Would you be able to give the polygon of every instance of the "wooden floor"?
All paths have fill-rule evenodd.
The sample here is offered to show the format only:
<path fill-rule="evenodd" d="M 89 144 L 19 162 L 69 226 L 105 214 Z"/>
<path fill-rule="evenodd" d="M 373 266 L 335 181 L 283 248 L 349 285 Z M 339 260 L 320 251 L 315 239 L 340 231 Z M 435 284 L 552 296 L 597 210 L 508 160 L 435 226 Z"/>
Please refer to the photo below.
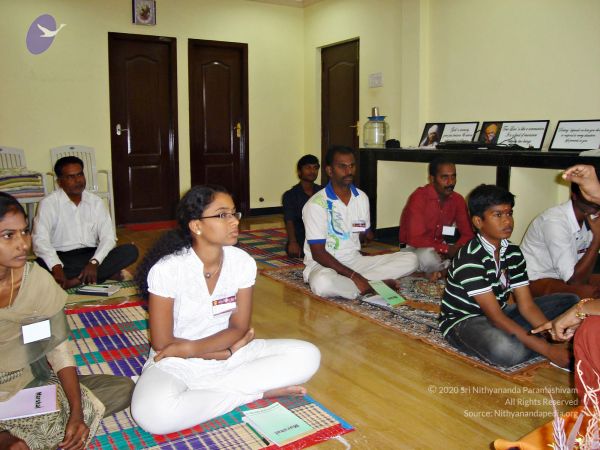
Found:
<path fill-rule="evenodd" d="M 516 439 L 551 419 L 552 407 L 550 398 L 545 389 L 550 389 L 559 412 L 570 410 L 576 400 L 569 374 L 552 367 L 539 369 L 531 378 L 518 381 L 508 380 L 475 367 L 420 342 L 401 335 L 286 287 L 282 284 L 260 275 L 255 286 L 253 324 L 259 338 L 296 338 L 308 340 L 320 348 L 322 355 L 321 368 L 307 386 L 310 395 L 354 426 L 356 431 L 344 436 L 354 449 L 487 449 L 495 438 Z M 120 242 L 135 241 L 144 252 L 159 232 L 135 232 L 119 229 Z M 241 229 L 257 229 L 283 226 L 280 215 L 242 221 Z M 319 449 L 344 449 L 340 442 L 331 441 L 318 445 Z"/>

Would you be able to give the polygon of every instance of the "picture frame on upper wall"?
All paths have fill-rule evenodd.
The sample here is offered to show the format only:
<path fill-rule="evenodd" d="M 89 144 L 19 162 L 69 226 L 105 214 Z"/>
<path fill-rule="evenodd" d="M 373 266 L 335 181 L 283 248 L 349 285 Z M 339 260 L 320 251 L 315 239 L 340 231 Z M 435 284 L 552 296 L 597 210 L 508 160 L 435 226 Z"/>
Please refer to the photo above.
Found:
<path fill-rule="evenodd" d="M 547 130 L 549 124 L 549 120 L 529 120 L 527 121 L 485 121 L 482 123 L 481 130 L 478 140 L 482 145 L 500 149 L 505 148 L 510 149 L 541 150 Z"/>
<path fill-rule="evenodd" d="M 446 123 L 434 122 L 430 122 L 425 124 L 419 143 L 419 148 L 437 148 L 438 143 L 453 142 L 458 142 L 473 141 L 479 124 L 479 122 L 452 122 Z"/>
<path fill-rule="evenodd" d="M 600 119 L 591 119 L 587 120 L 562 120 L 558 122 L 548 151 L 574 151 L 576 152 L 588 150 L 596 150 L 600 149 Z"/>
<path fill-rule="evenodd" d="M 137 25 L 156 25 L 156 4 L 155 0 L 132 0 L 132 22 Z"/>

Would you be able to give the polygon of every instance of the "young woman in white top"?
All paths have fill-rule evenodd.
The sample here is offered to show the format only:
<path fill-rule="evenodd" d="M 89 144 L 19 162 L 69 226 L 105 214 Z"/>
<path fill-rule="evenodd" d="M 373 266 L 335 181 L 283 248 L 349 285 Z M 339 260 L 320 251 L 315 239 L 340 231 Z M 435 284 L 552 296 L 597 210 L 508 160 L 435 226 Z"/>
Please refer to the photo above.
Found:
<path fill-rule="evenodd" d="M 286 395 L 305 395 L 306 389 L 300 385 L 312 377 L 320 364 L 320 351 L 313 345 L 304 341 L 288 339 L 254 339 L 254 332 L 251 327 L 252 293 L 256 275 L 256 263 L 247 253 L 233 246 L 237 243 L 241 213 L 236 212 L 233 200 L 224 188 L 216 186 L 194 186 L 181 200 L 177 209 L 178 229 L 163 236 L 149 252 L 139 269 L 137 277 L 143 292 L 148 293 L 151 342 L 150 354 L 134 392 L 131 409 L 133 416 L 140 426 L 151 433 L 163 434 L 185 429 L 225 413 L 240 405 L 266 397 Z"/>

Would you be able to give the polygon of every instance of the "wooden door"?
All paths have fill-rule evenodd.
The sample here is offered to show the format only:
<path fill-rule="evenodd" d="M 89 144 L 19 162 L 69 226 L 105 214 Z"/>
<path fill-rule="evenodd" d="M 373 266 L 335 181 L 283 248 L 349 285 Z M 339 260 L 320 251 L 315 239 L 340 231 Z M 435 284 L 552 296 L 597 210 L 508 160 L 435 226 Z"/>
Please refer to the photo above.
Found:
<path fill-rule="evenodd" d="M 321 155 L 323 160 L 327 148 L 332 145 L 344 145 L 355 149 L 359 148 L 359 143 L 356 126 L 359 119 L 359 40 L 348 42 L 324 48 L 321 52 L 322 81 L 321 100 L 322 122 L 322 150 Z M 322 171 L 322 182 L 326 182 L 327 177 L 325 171 Z"/>
<path fill-rule="evenodd" d="M 190 39 L 188 45 L 189 87 L 190 146 L 191 178 L 192 184 L 219 184 L 227 188 L 232 194 L 239 210 L 247 214 L 249 210 L 248 118 L 248 89 L 247 44 L 197 40 Z"/>
<path fill-rule="evenodd" d="M 109 33 L 109 68 L 112 165 L 117 224 L 156 221 L 174 219 L 176 205 L 179 199 L 179 184 L 177 118 L 176 61 L 176 38 Z"/>

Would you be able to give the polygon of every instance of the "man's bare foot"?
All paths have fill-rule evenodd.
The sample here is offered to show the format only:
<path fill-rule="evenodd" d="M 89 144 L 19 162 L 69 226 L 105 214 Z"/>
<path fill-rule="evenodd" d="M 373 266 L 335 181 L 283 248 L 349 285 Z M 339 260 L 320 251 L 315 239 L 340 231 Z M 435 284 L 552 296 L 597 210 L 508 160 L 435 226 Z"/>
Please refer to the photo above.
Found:
<path fill-rule="evenodd" d="M 246 345 L 254 339 L 255 333 L 253 329 L 254 328 L 250 328 L 244 336 L 230 347 L 231 352 L 234 353 L 238 350 Z"/>
<path fill-rule="evenodd" d="M 120 277 L 121 281 L 128 281 L 133 280 L 134 277 L 133 277 L 132 273 L 125 269 L 124 269 L 120 271 Z"/>
<path fill-rule="evenodd" d="M 442 272 L 438 271 L 430 273 L 428 273 L 426 275 L 427 279 L 432 282 L 433 282 L 437 281 L 443 277 Z"/>
<path fill-rule="evenodd" d="M 303 386 L 289 386 L 287 387 L 279 388 L 266 391 L 263 395 L 263 398 L 268 398 L 284 396 L 303 396 L 307 394 L 307 389 Z"/>

